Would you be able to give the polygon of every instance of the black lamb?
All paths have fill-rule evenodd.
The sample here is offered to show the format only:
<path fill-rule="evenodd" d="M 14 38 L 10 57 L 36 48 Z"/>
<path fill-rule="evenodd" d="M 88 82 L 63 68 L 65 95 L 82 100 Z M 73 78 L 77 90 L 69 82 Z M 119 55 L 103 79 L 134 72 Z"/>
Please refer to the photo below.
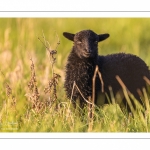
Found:
<path fill-rule="evenodd" d="M 104 92 L 110 96 L 110 86 L 114 94 L 120 93 L 120 100 L 122 96 L 123 97 L 120 105 L 126 106 L 127 110 L 131 112 L 131 110 L 126 100 L 122 95 L 123 94 L 121 86 L 115 76 L 119 76 L 127 88 L 141 104 L 143 104 L 140 96 L 137 91 L 139 88 L 142 92 L 142 88 L 146 88 L 146 83 L 143 78 L 144 76 L 150 79 L 150 75 L 148 67 L 143 60 L 136 56 L 131 54 L 120 53 L 103 56 L 98 55 L 98 42 L 102 41 L 108 38 L 110 34 L 99 34 L 99 35 L 95 33 L 91 30 L 83 30 L 75 34 L 64 32 L 63 35 L 68 39 L 74 42 L 74 44 L 67 61 L 66 69 L 66 73 L 64 87 L 66 91 L 67 96 L 73 100 L 74 103 L 78 98 L 82 108 L 86 103 L 85 99 L 88 100 L 88 96 L 92 96 L 92 80 L 96 66 L 97 65 L 101 73 L 104 84 Z M 96 77 L 95 98 L 95 104 L 100 103 L 105 104 L 109 103 L 108 98 L 102 98 L 103 93 L 101 91 L 101 82 L 98 76 Z M 135 104 L 132 102 L 133 106 Z"/>

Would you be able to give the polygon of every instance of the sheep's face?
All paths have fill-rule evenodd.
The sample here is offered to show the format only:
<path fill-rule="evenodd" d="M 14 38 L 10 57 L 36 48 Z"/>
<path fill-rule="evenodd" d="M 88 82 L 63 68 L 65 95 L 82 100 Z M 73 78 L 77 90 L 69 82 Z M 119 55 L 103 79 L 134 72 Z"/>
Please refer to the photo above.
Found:
<path fill-rule="evenodd" d="M 74 41 L 74 49 L 76 54 L 81 58 L 93 58 L 97 57 L 98 53 L 98 42 L 102 41 L 103 40 L 104 40 L 109 37 L 109 34 L 102 34 L 98 35 L 92 31 L 90 30 L 84 30 L 82 31 L 81 31 L 75 34 L 73 34 L 65 32 L 63 34 L 66 38 L 72 41 Z"/>

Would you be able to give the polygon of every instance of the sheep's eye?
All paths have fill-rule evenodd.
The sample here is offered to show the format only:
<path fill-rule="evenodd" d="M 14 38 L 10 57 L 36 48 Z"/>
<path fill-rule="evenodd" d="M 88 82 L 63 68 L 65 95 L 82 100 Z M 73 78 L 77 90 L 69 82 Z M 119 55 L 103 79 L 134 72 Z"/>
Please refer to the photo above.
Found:
<path fill-rule="evenodd" d="M 77 44 L 81 44 L 82 42 L 81 41 L 77 41 Z"/>
<path fill-rule="evenodd" d="M 99 41 L 94 41 L 95 44 L 99 43 L 97 42 Z"/>

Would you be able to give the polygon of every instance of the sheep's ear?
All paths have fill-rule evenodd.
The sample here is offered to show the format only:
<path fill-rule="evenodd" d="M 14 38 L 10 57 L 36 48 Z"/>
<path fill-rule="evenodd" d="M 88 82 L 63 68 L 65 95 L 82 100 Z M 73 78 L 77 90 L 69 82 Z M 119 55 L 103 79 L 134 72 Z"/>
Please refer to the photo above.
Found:
<path fill-rule="evenodd" d="M 74 41 L 74 37 L 76 35 L 71 33 L 65 32 L 63 32 L 63 36 L 72 41 Z"/>
<path fill-rule="evenodd" d="M 108 38 L 109 36 L 109 34 L 105 33 L 107 34 L 101 34 L 97 35 L 99 36 L 99 42 L 104 40 Z"/>

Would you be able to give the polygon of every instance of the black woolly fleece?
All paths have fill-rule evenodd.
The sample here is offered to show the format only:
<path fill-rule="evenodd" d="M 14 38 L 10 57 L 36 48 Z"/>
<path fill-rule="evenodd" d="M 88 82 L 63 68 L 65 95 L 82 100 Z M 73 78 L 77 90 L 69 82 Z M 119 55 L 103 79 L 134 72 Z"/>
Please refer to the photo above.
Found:
<path fill-rule="evenodd" d="M 64 86 L 68 97 L 70 99 L 72 95 L 72 101 L 79 99 L 82 107 L 86 103 L 79 91 L 75 88 L 72 94 L 73 86 L 74 81 L 78 87 L 86 100 L 90 96 L 92 96 L 92 80 L 96 66 L 97 64 L 101 73 L 104 84 L 104 91 L 110 98 L 110 92 L 109 87 L 111 86 L 115 96 L 120 90 L 120 95 L 122 95 L 121 89 L 122 89 L 115 76 L 118 75 L 124 83 L 129 91 L 133 94 L 136 99 L 142 104 L 141 98 L 137 92 L 137 89 L 143 90 L 142 89 L 144 86 L 146 89 L 146 83 L 143 78 L 144 75 L 150 80 L 150 73 L 148 67 L 144 61 L 140 58 L 134 55 L 130 54 L 120 53 L 103 56 L 98 55 L 97 45 L 94 46 L 94 41 L 98 40 L 98 36 L 100 36 L 101 41 L 107 38 L 109 34 L 103 34 L 103 36 L 97 35 L 97 34 L 90 30 L 84 30 L 75 34 L 71 34 L 71 39 L 68 35 L 71 33 L 67 33 L 64 36 L 70 40 L 74 41 L 74 45 L 69 55 L 66 66 L 66 73 Z M 101 92 L 101 83 L 98 76 L 96 77 L 95 98 L 95 104 L 100 103 L 105 104 L 109 102 L 107 98 L 102 99 Z M 88 42 L 90 46 L 91 44 L 90 50 L 92 50 L 94 54 L 93 57 L 79 57 L 78 52 L 79 50 L 81 55 L 87 50 L 83 48 Z M 128 111 L 131 111 L 123 95 L 120 105 L 127 106 Z M 79 38 L 81 46 L 77 44 Z M 82 47 L 80 48 L 77 49 L 77 47 Z M 95 56 L 95 52 L 97 53 Z"/>

